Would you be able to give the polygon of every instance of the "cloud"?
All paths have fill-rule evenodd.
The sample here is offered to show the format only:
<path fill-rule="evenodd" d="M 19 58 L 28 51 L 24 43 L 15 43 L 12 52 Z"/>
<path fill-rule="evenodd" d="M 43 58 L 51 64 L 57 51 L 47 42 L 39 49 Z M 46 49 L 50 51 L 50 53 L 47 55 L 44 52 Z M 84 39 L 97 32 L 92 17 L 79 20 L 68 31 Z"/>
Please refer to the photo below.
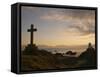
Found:
<path fill-rule="evenodd" d="M 81 10 L 77 9 L 79 10 L 75 9 L 67 9 L 69 10 L 64 10 L 63 13 L 64 13 L 71 17 L 76 19 L 76 18 L 80 19 L 84 18 L 88 18 L 92 19 L 95 18 L 95 11 L 93 10 Z"/>
<path fill-rule="evenodd" d="M 69 32 L 77 32 L 77 34 L 82 35 L 94 34 L 95 32 L 95 18 L 94 21 L 89 19 L 90 20 L 83 19 L 85 20 L 79 20 L 75 22 L 72 22 L 71 25 L 68 26 L 67 29 Z"/>
<path fill-rule="evenodd" d="M 53 17 L 51 15 L 49 19 L 53 19 L 52 20 L 55 18 L 58 20 L 60 21 L 58 22 L 65 21 L 66 25 L 66 27 L 67 33 L 68 31 L 73 33 L 74 31 L 74 35 L 76 32 L 77 36 L 79 33 L 79 35 L 83 35 L 94 34 L 95 32 L 95 11 L 93 10 L 80 10 L 68 9 L 66 11 L 66 9 L 59 12 L 54 12 Z"/>
<path fill-rule="evenodd" d="M 40 19 L 51 21 L 58 20 L 56 21 L 60 21 L 64 20 L 65 15 L 61 13 L 63 12 L 61 10 L 63 9 L 58 10 L 60 9 L 52 9 L 54 10 L 49 10 L 46 12 L 41 16 L 40 15 Z"/>
<path fill-rule="evenodd" d="M 85 35 L 93 33 L 94 35 L 95 31 L 95 11 L 93 10 L 84 10 L 70 9 L 55 9 L 57 10 L 52 9 L 52 10 L 47 11 L 49 12 L 43 13 L 45 14 L 41 16 L 41 19 L 48 21 L 56 21 L 54 22 L 58 21 L 62 23 L 63 20 L 63 23 L 66 23 L 66 29 L 67 33 L 68 31 L 72 33 L 74 32 L 75 35 L 75 31 L 78 36 L 78 34 L 81 35 Z"/>
<path fill-rule="evenodd" d="M 77 9 L 79 10 L 75 9 L 50 9 L 49 11 L 44 13 L 40 18 L 42 19 L 49 20 L 58 20 L 62 21 L 63 20 L 74 20 L 72 19 L 78 20 L 76 19 L 80 20 L 78 19 L 85 19 L 83 18 L 87 19 L 85 18 L 90 19 L 95 19 L 95 11 L 93 10 L 81 10 Z"/>

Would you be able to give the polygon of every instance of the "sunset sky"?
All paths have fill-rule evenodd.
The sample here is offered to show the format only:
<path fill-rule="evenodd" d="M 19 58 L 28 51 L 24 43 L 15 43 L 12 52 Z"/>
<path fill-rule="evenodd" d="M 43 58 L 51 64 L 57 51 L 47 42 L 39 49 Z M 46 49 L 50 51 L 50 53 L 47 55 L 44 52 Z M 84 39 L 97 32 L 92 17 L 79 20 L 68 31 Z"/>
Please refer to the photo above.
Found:
<path fill-rule="evenodd" d="M 26 30 L 29 29 L 31 24 L 34 24 L 34 27 L 37 28 L 37 32 L 34 32 L 34 43 L 37 45 L 41 45 L 54 46 L 63 45 L 68 46 L 83 45 L 87 45 L 90 41 L 93 44 L 95 44 L 95 11 L 93 10 L 87 10 L 71 9 L 63 9 L 51 8 L 35 7 L 30 7 L 22 6 L 21 11 L 22 11 L 21 15 L 22 13 L 22 45 L 26 45 L 30 43 L 30 33 Z"/>

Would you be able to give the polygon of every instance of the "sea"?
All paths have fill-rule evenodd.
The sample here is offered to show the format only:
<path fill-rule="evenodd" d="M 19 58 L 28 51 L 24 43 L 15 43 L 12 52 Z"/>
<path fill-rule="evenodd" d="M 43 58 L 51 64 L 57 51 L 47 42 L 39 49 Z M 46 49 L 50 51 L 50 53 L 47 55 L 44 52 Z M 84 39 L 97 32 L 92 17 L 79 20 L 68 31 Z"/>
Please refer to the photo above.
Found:
<path fill-rule="evenodd" d="M 89 47 L 86 45 L 82 45 L 84 46 L 57 46 L 53 47 L 47 46 L 38 46 L 38 47 L 41 51 L 43 49 L 44 50 L 48 50 L 46 51 L 53 53 L 51 54 L 61 53 L 65 55 L 66 57 L 65 53 L 69 51 L 76 52 L 76 55 L 73 55 L 77 57 L 78 56 L 83 52 L 87 50 L 86 49 Z M 25 46 L 22 46 L 22 50 L 26 49 L 25 48 Z"/>

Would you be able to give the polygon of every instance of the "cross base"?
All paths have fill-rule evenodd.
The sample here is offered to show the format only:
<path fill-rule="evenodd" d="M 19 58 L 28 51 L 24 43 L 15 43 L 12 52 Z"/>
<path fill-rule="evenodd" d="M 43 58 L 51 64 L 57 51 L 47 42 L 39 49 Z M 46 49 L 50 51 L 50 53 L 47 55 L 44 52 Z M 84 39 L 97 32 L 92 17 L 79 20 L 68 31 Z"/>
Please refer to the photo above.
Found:
<path fill-rule="evenodd" d="M 35 51 L 36 53 L 38 51 L 38 47 L 34 44 L 28 44 L 25 48 L 23 53 L 27 55 L 35 55 Z"/>

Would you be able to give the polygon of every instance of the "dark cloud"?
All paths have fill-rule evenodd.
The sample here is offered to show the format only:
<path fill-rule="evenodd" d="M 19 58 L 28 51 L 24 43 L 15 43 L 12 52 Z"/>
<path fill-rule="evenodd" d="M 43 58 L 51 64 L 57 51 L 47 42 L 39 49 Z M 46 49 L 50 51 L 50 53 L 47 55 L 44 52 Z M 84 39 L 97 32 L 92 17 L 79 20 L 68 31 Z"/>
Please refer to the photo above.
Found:
<path fill-rule="evenodd" d="M 67 9 L 66 11 L 66 9 L 62 11 L 62 14 L 65 15 L 66 20 L 68 17 L 69 22 L 70 20 L 70 25 L 67 25 L 67 28 L 66 28 L 68 31 L 73 30 L 73 32 L 76 32 L 74 31 L 79 32 L 80 35 L 94 34 L 95 32 L 95 11 L 93 10 L 85 10 L 71 9 Z"/>
<path fill-rule="evenodd" d="M 83 22 L 85 23 L 79 23 L 81 24 L 77 23 L 73 24 L 68 27 L 69 30 L 73 30 L 73 32 L 77 31 L 81 34 L 79 35 L 83 35 L 94 34 L 95 32 L 95 23 L 87 21 Z"/>
<path fill-rule="evenodd" d="M 73 9 L 67 9 L 66 11 L 66 9 L 61 12 L 63 13 L 72 18 L 78 19 L 77 18 L 79 19 L 86 18 L 94 19 L 95 17 L 95 11 L 93 10 L 85 10 Z"/>

